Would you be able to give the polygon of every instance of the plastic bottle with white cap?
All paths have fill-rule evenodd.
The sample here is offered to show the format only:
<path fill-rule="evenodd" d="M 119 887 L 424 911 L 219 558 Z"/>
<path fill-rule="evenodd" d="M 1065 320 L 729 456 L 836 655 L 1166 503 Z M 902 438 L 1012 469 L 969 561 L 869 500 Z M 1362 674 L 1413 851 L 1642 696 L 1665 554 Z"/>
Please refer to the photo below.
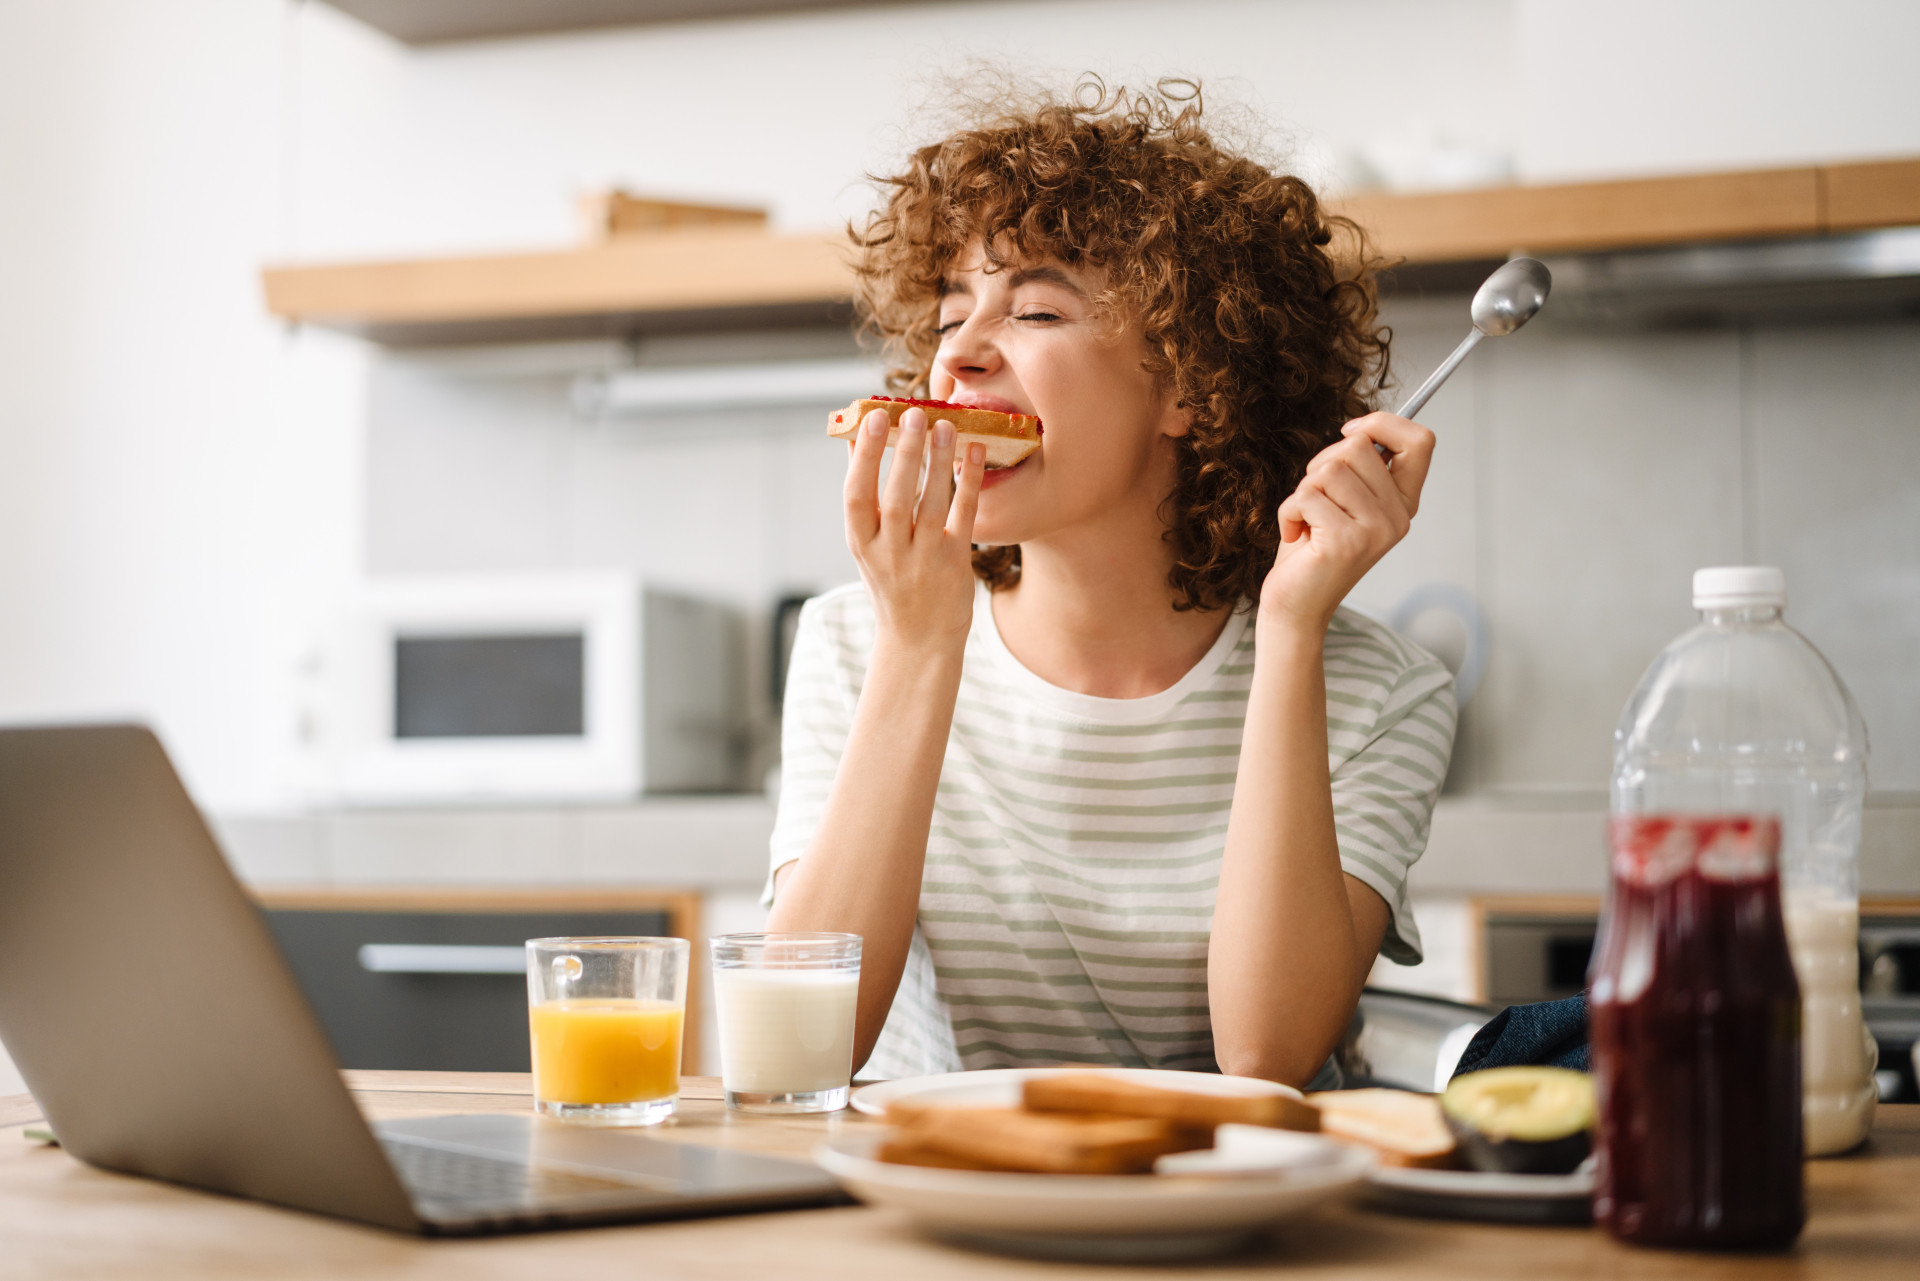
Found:
<path fill-rule="evenodd" d="M 1782 823 L 1780 860 L 1788 936 L 1802 993 L 1805 1146 L 1808 1156 L 1847 1151 L 1864 1139 L 1874 1116 L 1877 1049 L 1862 1021 L 1858 976 L 1858 872 L 1861 820 L 1867 785 L 1867 737 L 1864 721 L 1842 681 L 1815 647 L 1782 620 L 1787 601 L 1785 576 L 1777 567 L 1740 566 L 1699 569 L 1693 578 L 1693 603 L 1702 621 L 1668 646 L 1649 667 L 1616 725 L 1612 804 L 1615 814 L 1773 814 Z"/>

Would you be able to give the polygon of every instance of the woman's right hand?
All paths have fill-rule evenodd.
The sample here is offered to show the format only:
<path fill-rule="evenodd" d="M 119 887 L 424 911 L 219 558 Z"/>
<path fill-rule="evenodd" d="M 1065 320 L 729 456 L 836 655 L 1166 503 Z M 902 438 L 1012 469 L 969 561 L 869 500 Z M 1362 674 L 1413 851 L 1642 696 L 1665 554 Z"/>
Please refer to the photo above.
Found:
<path fill-rule="evenodd" d="M 970 443 L 959 467 L 955 465 L 955 433 L 951 422 L 928 423 L 926 411 L 916 406 L 903 412 L 892 465 L 883 483 L 879 472 L 892 420 L 886 410 L 871 411 L 852 446 L 844 494 L 847 541 L 871 596 L 883 638 L 914 648 L 963 648 L 972 621 L 974 582 L 971 560 L 971 537 L 984 470 L 984 446 Z"/>

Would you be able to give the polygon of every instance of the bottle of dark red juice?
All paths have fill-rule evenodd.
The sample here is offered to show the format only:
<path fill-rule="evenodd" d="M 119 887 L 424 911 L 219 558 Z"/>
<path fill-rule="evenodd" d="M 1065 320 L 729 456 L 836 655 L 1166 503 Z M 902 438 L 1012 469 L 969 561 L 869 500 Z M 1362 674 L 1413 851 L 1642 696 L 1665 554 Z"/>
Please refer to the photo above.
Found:
<path fill-rule="evenodd" d="M 1617 815 L 1611 825 L 1612 894 L 1595 958 L 1590 1000 L 1592 1052 L 1599 1113 L 1596 1218 L 1621 1240 L 1656 1246 L 1750 1249 L 1785 1248 L 1804 1226 L 1800 997 L 1784 927 L 1778 870 L 1779 822 L 1769 816 Z"/>

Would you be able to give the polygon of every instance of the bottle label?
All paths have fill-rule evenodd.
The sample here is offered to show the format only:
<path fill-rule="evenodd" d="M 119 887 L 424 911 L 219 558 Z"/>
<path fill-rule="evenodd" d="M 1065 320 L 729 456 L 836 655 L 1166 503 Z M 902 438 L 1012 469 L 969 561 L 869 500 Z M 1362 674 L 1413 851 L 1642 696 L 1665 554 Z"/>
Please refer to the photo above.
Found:
<path fill-rule="evenodd" d="M 1632 884 L 1651 887 L 1665 884 L 1692 870 L 1714 881 L 1747 881 L 1770 875 L 1776 866 L 1780 845 L 1780 823 L 1775 817 L 1743 815 L 1709 816 L 1615 816 L 1610 822 L 1611 866 L 1615 876 Z"/>

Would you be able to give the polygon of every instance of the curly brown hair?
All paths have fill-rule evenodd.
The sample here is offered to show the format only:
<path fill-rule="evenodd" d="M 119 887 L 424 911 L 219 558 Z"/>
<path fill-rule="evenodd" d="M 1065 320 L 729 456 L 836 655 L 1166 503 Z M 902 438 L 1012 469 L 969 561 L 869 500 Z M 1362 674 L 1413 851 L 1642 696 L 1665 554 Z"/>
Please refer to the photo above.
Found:
<path fill-rule="evenodd" d="M 1306 464 L 1350 419 L 1366 413 L 1386 380 L 1391 333 L 1377 323 L 1374 266 L 1358 226 L 1326 211 L 1307 183 L 1225 149 L 1202 127 L 1199 85 L 1163 80 L 1152 91 L 1113 90 L 1089 76 L 1065 100 L 1043 97 L 981 115 L 971 125 L 914 152 L 904 173 L 874 177 L 885 195 L 884 205 L 849 232 L 857 248 L 857 303 L 865 328 L 887 344 L 894 392 L 925 395 L 939 338 L 936 331 L 942 286 L 959 255 L 977 241 L 984 246 L 990 268 L 1047 259 L 1106 272 L 1102 308 L 1138 327 L 1149 355 L 1144 365 L 1192 416 L 1192 429 L 1177 444 L 1177 480 L 1161 512 L 1176 556 L 1170 575 L 1176 609 L 1213 610 L 1255 598 L 1279 547 L 1278 504 L 1298 485 Z M 1018 580 L 1019 548 L 975 548 L 975 571 L 994 590 Z"/>

